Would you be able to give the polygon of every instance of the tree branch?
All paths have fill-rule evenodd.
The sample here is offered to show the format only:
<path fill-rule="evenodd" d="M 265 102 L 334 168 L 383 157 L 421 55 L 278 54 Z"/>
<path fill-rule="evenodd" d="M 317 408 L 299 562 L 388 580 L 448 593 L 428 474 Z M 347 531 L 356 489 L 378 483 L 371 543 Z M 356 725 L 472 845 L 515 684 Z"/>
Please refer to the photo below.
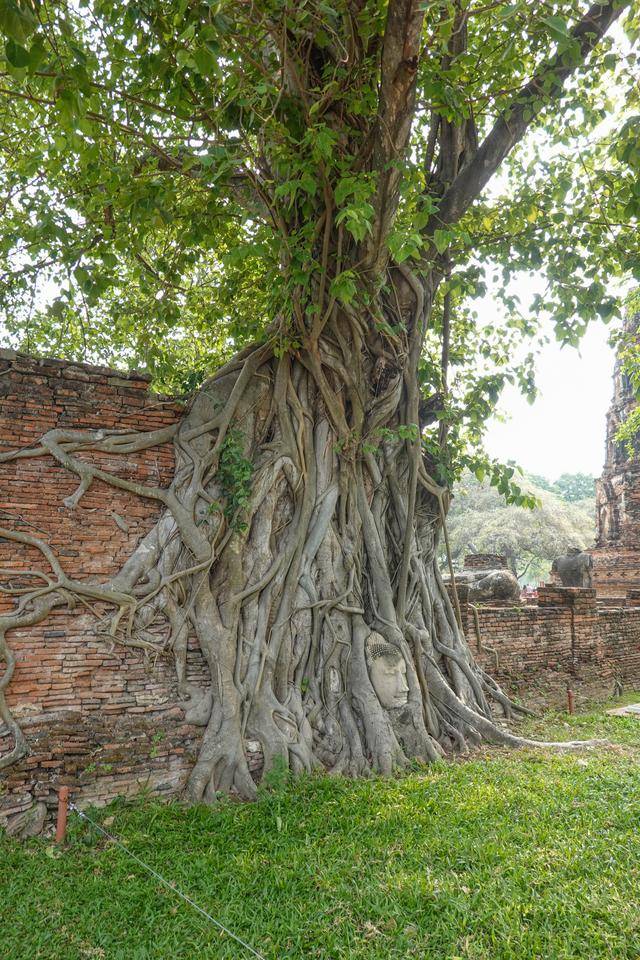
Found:
<path fill-rule="evenodd" d="M 366 267 L 376 273 L 382 270 L 388 256 L 385 243 L 391 229 L 398 203 L 400 178 L 402 174 L 400 162 L 408 145 L 415 108 L 417 71 L 420 48 L 420 41 L 426 5 L 416 0 L 390 0 L 382 49 L 380 88 L 377 119 L 373 147 L 373 169 L 378 175 L 377 189 L 374 204 L 375 213 L 372 234 L 365 259 Z"/>
<path fill-rule="evenodd" d="M 570 37 L 579 44 L 580 57 L 567 59 L 567 50 L 561 51 L 544 63 L 532 79 L 522 88 L 488 134 L 472 160 L 457 176 L 443 198 L 437 215 L 431 224 L 431 228 L 457 222 L 480 193 L 513 147 L 520 141 L 542 109 L 560 97 L 565 83 L 578 66 L 581 66 L 631 0 L 613 0 L 607 4 L 595 4 L 570 32 Z"/>

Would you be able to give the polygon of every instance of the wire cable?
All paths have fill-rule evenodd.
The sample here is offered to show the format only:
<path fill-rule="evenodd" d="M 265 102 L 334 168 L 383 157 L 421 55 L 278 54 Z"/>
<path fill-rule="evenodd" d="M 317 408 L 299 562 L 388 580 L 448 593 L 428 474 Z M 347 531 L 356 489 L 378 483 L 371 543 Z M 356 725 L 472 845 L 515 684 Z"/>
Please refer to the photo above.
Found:
<path fill-rule="evenodd" d="M 86 821 L 95 829 L 114 843 L 149 873 L 167 888 L 181 898 L 199 913 L 231 938 L 242 946 L 250 953 L 259 960 L 266 960 L 266 958 L 250 945 L 235 934 L 223 924 L 212 916 L 189 897 L 142 860 L 130 850 L 118 839 L 89 817 L 74 804 L 70 803 L 68 807 L 82 819 Z"/>

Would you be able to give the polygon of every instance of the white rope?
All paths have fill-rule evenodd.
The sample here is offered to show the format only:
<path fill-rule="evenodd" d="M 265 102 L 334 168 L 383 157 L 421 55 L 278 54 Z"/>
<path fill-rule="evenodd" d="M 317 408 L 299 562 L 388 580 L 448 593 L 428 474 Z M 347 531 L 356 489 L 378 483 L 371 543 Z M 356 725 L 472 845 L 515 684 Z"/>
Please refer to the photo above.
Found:
<path fill-rule="evenodd" d="M 94 828 L 114 843 L 168 889 L 176 894 L 203 916 L 243 947 L 259 960 L 267 960 L 264 956 L 235 934 L 167 880 L 125 846 L 119 839 L 108 832 L 100 825 L 92 820 L 74 804 L 70 803 L 69 808 L 85 820 Z"/>

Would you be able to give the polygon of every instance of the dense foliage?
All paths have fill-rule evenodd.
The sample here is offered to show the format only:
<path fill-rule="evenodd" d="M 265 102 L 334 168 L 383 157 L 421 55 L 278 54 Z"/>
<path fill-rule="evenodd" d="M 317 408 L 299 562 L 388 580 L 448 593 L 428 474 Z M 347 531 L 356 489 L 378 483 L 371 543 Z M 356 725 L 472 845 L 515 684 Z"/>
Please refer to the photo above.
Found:
<path fill-rule="evenodd" d="M 164 389 L 190 389 L 236 348 L 266 331 L 277 317 L 282 351 L 297 343 L 296 304 L 313 312 L 313 285 L 327 283 L 337 301 L 362 304 L 359 268 L 349 249 L 367 244 L 376 228 L 378 180 L 368 159 L 379 94 L 378 61 L 387 3 L 213 2 L 136 3 L 0 0 L 0 31 L 5 36 L 0 99 L 0 197 L 0 313 L 13 342 L 25 350 L 147 368 Z M 560 339 L 574 343 L 589 320 L 616 313 L 613 277 L 639 276 L 637 217 L 640 213 L 636 9 L 582 66 L 571 24 L 586 13 L 582 4 L 571 0 L 536 9 L 524 1 L 486 5 L 440 0 L 425 7 L 409 154 L 403 158 L 397 214 L 384 241 L 393 258 L 416 267 L 436 249 L 445 258 L 448 281 L 442 284 L 421 367 L 421 387 L 427 399 L 440 391 L 444 296 L 451 299 L 448 398 L 436 415 L 448 424 L 449 464 L 478 444 L 488 417 L 506 380 L 534 391 L 531 357 L 517 345 L 535 342 L 542 312 L 552 312 Z M 442 142 L 453 137 L 467 163 L 497 117 L 513 108 L 513 94 L 553 54 L 572 71 L 559 110 L 544 103 L 556 99 L 553 71 L 545 75 L 524 119 L 538 131 L 512 150 L 504 175 L 457 224 L 437 221 L 440 198 L 455 169 L 447 170 Z M 344 268 L 325 278 L 318 250 L 318 198 L 325 198 L 342 240 Z M 548 282 L 531 315 L 520 308 L 516 276 L 530 270 L 544 272 Z M 478 316 L 473 304 L 489 285 L 504 304 L 503 316 Z"/>
<path fill-rule="evenodd" d="M 529 480 L 540 489 L 553 493 L 567 502 L 578 502 L 595 497 L 595 481 L 593 476 L 585 473 L 564 473 L 554 481 L 550 481 L 545 477 L 533 474 L 529 475 Z"/>

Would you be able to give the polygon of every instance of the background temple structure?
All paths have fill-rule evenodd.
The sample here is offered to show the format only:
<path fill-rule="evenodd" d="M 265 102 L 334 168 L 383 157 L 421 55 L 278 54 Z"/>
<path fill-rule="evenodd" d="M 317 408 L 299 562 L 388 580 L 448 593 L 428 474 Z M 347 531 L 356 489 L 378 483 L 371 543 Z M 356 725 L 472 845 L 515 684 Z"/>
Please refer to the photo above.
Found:
<path fill-rule="evenodd" d="M 613 378 L 614 392 L 606 423 L 606 453 L 604 469 L 601 478 L 596 481 L 596 544 L 592 554 L 594 562 L 593 582 L 599 598 L 623 598 L 630 592 L 640 590 L 640 457 L 637 447 L 630 453 L 626 444 L 616 440 L 616 434 L 621 424 L 637 405 L 629 375 L 624 372 L 622 354 L 625 346 L 640 342 L 640 313 L 636 313 L 625 320 L 621 345 L 615 365 Z"/>

